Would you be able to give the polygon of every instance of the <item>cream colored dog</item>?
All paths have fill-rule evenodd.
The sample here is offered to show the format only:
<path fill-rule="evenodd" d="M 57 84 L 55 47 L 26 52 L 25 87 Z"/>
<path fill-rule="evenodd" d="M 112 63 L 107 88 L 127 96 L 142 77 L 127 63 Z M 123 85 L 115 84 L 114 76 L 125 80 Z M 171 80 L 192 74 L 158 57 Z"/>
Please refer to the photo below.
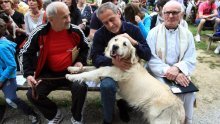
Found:
<path fill-rule="evenodd" d="M 119 35 L 111 39 L 105 51 L 105 55 L 108 57 L 114 57 L 117 55 L 123 58 L 130 58 L 132 66 L 129 70 L 124 71 L 114 66 L 101 67 L 97 69 L 90 71 L 87 70 L 88 68 L 84 66 L 85 71 L 89 71 L 78 74 L 66 74 L 66 78 L 71 81 L 92 81 L 99 82 L 101 77 L 110 77 L 114 79 L 114 80 L 118 82 L 120 96 L 128 102 L 132 106 L 137 108 L 142 111 L 144 115 L 144 119 L 148 120 L 150 124 L 183 124 L 185 119 L 185 113 L 182 101 L 176 96 L 172 93 L 167 85 L 160 82 L 149 74 L 143 66 L 138 62 L 138 58 L 136 55 L 136 49 L 132 45 L 128 39 Z M 82 71 L 78 68 L 74 67 L 67 67 L 70 72 Z M 95 68 L 89 68 L 89 70 L 93 69 Z"/>

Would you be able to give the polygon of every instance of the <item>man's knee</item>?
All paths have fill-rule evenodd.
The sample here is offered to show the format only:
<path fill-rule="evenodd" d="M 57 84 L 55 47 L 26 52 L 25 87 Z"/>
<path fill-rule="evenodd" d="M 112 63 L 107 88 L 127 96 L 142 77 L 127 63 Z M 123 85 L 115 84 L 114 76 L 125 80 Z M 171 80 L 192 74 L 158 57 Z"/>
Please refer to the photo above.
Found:
<path fill-rule="evenodd" d="M 108 77 L 106 78 L 101 81 L 100 88 L 101 92 L 103 90 L 107 91 L 108 90 L 115 91 L 116 93 L 116 81 L 115 81 L 111 78 Z"/>
<path fill-rule="evenodd" d="M 201 19 L 200 22 L 200 24 L 204 24 L 206 21 L 205 19 Z"/>

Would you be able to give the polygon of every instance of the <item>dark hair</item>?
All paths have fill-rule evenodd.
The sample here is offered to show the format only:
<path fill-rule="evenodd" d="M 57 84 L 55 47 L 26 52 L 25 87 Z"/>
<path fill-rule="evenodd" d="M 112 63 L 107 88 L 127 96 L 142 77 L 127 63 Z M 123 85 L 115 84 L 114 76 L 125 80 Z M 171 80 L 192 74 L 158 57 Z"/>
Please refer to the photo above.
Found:
<path fill-rule="evenodd" d="M 124 10 L 124 12 L 125 20 L 130 22 L 136 25 L 137 25 L 137 22 L 135 20 L 135 15 L 137 15 L 142 19 L 143 19 L 145 15 L 143 15 L 145 14 L 141 12 L 139 7 L 133 4 L 127 4 L 127 5 Z"/>
<path fill-rule="evenodd" d="M 114 0 L 102 0 L 101 4 L 108 2 L 112 2 Z"/>
<path fill-rule="evenodd" d="M 171 0 L 158 0 L 156 3 L 156 5 L 160 11 L 160 6 L 162 9 L 164 5 L 169 1 Z"/>
<path fill-rule="evenodd" d="M 10 18 L 9 17 L 5 12 L 6 11 L 0 11 L 0 18 L 3 19 L 5 23 L 9 23 L 10 22 Z"/>
<path fill-rule="evenodd" d="M 6 31 L 6 24 L 3 19 L 0 18 L 0 37 L 4 36 L 4 35 Z"/>
<path fill-rule="evenodd" d="M 81 15 L 80 11 L 77 7 L 77 3 L 76 0 L 72 0 L 72 2 L 69 8 L 70 12 L 71 22 L 72 23 L 76 25 L 80 24 L 81 23 L 82 23 L 81 19 Z"/>

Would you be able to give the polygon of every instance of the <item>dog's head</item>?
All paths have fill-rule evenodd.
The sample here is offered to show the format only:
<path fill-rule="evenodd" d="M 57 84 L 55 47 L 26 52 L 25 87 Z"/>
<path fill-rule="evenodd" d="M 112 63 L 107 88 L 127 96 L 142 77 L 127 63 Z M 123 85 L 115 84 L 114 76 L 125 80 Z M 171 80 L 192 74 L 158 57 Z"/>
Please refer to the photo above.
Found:
<path fill-rule="evenodd" d="M 119 56 L 121 58 L 126 59 L 130 59 L 132 64 L 136 63 L 137 61 L 138 63 L 138 59 L 136 55 L 136 50 L 128 39 L 122 36 L 119 35 L 114 37 L 109 41 L 108 45 L 105 50 L 105 56 L 109 57 L 110 58 L 116 58 L 114 57 Z"/>

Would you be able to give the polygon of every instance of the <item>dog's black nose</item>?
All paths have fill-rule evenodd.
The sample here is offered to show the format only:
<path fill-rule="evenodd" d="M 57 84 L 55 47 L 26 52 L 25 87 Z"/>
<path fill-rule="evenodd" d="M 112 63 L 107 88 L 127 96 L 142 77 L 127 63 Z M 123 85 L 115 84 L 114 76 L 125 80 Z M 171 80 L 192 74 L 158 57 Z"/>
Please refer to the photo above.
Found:
<path fill-rule="evenodd" d="M 113 45 L 112 48 L 113 51 L 116 51 L 119 47 L 117 45 Z"/>

